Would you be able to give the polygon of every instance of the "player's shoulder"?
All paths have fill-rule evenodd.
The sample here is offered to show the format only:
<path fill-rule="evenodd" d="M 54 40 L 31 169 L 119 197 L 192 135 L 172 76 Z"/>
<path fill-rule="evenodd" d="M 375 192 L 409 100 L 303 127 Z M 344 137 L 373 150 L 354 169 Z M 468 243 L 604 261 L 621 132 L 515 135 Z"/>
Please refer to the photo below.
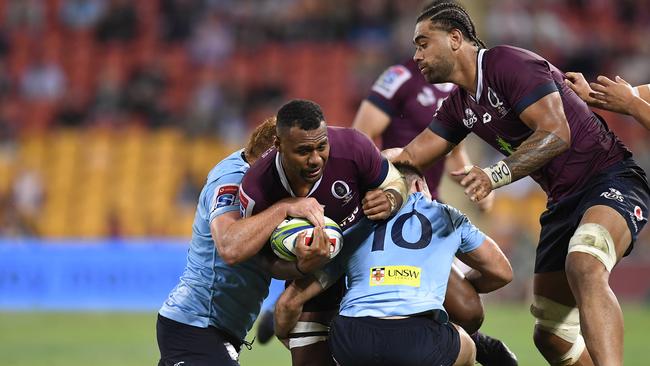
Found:
<path fill-rule="evenodd" d="M 241 175 L 245 174 L 250 167 L 249 163 L 244 159 L 243 152 L 243 148 L 234 152 L 222 160 L 213 167 L 209 173 L 207 179 L 208 182 L 214 181 L 226 176 L 231 175 Z"/>
<path fill-rule="evenodd" d="M 353 128 L 328 126 L 328 136 L 330 147 L 330 158 L 337 158 L 352 159 L 356 158 L 358 153 L 364 154 L 369 152 L 369 150 L 375 151 L 376 148 L 373 142 L 363 133 Z"/>
<path fill-rule="evenodd" d="M 352 145 L 356 144 L 360 142 L 365 142 L 370 141 L 368 137 L 357 129 L 346 127 L 328 126 L 328 138 L 330 145 Z M 349 146 L 350 148 L 354 148 L 354 146 Z"/>
<path fill-rule="evenodd" d="M 277 154 L 277 150 L 275 148 L 271 148 L 265 152 L 251 165 L 246 174 L 243 181 L 245 185 L 249 184 L 253 184 L 257 185 L 261 181 L 267 179 L 273 175 L 268 172 L 274 169 L 275 165 L 275 158 Z"/>
<path fill-rule="evenodd" d="M 444 216 L 445 219 L 449 220 L 449 223 L 453 225 L 456 229 L 457 228 L 462 225 L 463 222 L 467 221 L 467 216 L 458 209 L 448 204 L 442 203 L 434 200 L 435 208 L 439 213 L 439 215 Z"/>
<path fill-rule="evenodd" d="M 406 85 L 410 81 L 414 80 L 414 72 L 409 68 L 407 63 L 403 63 L 401 64 L 395 64 L 388 67 L 379 77 L 372 86 L 371 90 L 379 94 L 388 99 L 392 99 L 399 89 Z"/>
<path fill-rule="evenodd" d="M 486 50 L 485 51 L 484 61 L 489 68 L 497 68 L 505 70 L 513 71 L 511 68 L 513 63 L 530 60 L 541 61 L 545 60 L 541 56 L 527 49 L 509 45 L 499 45 Z"/>

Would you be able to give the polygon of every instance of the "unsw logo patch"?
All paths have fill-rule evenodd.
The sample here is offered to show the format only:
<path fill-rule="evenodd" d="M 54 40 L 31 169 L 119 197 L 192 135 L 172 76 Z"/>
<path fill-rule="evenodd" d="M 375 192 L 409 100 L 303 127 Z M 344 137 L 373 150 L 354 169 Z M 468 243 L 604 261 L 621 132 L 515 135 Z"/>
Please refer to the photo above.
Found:
<path fill-rule="evenodd" d="M 397 285 L 416 287 L 420 287 L 421 275 L 421 267 L 397 265 L 399 266 L 394 266 L 374 267 L 370 268 L 370 274 L 369 285 L 372 286 Z"/>

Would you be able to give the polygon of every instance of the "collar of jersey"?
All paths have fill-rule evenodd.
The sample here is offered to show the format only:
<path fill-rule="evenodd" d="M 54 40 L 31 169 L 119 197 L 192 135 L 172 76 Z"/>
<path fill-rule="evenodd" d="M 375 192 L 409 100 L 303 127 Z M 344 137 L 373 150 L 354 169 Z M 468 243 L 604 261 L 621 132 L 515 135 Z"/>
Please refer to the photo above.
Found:
<path fill-rule="evenodd" d="M 279 175 L 282 184 L 286 191 L 291 194 L 292 197 L 296 197 L 290 186 L 289 182 L 284 171 L 281 160 L 279 151 L 276 152 L 275 163 L 276 169 Z M 323 179 L 323 174 L 320 179 L 314 184 L 312 188 L 307 195 L 308 198 L 318 187 Z"/>
<path fill-rule="evenodd" d="M 479 49 L 477 57 L 477 80 L 476 95 L 476 99 L 469 93 L 470 97 L 477 103 L 479 103 L 483 88 L 483 69 L 482 67 L 484 54 L 487 49 Z"/>

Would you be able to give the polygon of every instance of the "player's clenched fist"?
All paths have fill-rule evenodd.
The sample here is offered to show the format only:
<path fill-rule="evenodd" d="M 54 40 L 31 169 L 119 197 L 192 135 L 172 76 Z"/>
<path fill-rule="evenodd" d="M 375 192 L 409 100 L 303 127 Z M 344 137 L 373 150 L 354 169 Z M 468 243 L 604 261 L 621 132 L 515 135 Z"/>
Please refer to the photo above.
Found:
<path fill-rule="evenodd" d="M 311 238 L 307 238 L 305 233 L 300 233 L 296 239 L 296 246 L 295 246 L 297 261 L 297 268 L 304 273 L 310 273 L 323 267 L 330 259 L 330 241 L 322 226 L 314 228 Z"/>
<path fill-rule="evenodd" d="M 390 201 L 395 197 L 389 197 L 392 193 L 381 190 L 372 190 L 367 192 L 362 201 L 362 208 L 365 215 L 372 220 L 382 220 L 390 217 L 395 207 L 395 203 Z"/>

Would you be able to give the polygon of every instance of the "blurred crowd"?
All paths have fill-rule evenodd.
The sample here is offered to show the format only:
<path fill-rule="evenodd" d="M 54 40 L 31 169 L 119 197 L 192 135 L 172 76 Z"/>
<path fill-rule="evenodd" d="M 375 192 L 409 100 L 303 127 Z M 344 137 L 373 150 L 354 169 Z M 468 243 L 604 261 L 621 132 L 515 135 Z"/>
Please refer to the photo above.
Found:
<path fill-rule="evenodd" d="M 75 231 L 49 231 L 38 222 L 44 206 L 57 194 L 49 185 L 54 173 L 46 169 L 53 154 L 47 143 L 41 148 L 41 164 L 24 164 L 24 146 L 51 139 L 55 130 L 75 130 L 80 150 L 89 131 L 101 130 L 112 136 L 107 148 L 124 136 L 114 131 L 146 131 L 173 130 L 183 142 L 170 144 L 171 156 L 181 155 L 176 150 L 192 145 L 194 140 L 208 138 L 215 144 L 238 146 L 251 128 L 291 97 L 312 99 L 322 105 L 330 124 L 349 126 L 357 107 L 378 75 L 387 66 L 411 56 L 414 19 L 423 4 L 422 0 L 329 0 L 0 0 L 0 236 L 32 235 L 63 236 Z M 524 47 L 541 54 L 563 70 L 582 71 L 590 80 L 599 74 L 620 75 L 634 84 L 650 83 L 650 2 L 642 0 L 486 0 L 465 2 L 476 21 L 480 36 L 490 45 L 507 43 Z M 532 258 L 537 227 L 537 216 L 546 202 L 530 180 L 500 190 L 495 213 L 481 221 L 508 248 L 525 242 L 525 257 Z M 192 208 L 207 170 L 223 156 L 205 156 L 205 164 L 190 179 L 184 168 L 194 157 L 187 153 L 172 169 L 177 169 L 166 194 L 175 196 L 170 201 L 183 206 L 191 223 Z M 610 125 L 635 153 L 640 164 L 650 171 L 650 146 L 647 133 L 628 118 L 605 113 Z M 189 235 L 189 223 L 181 232 L 160 230 L 164 223 L 134 231 L 120 230 L 119 210 L 106 214 L 107 227 L 91 235 Z M 473 148 L 484 164 L 497 160 L 495 153 L 477 142 Z"/>

